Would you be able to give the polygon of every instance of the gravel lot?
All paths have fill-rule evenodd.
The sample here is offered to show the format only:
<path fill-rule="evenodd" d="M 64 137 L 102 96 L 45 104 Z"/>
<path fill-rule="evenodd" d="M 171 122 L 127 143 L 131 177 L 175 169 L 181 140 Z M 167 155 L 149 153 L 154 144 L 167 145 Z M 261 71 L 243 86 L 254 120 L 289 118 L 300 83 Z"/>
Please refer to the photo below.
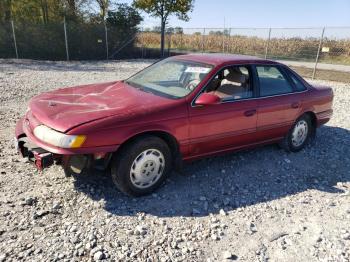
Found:
<path fill-rule="evenodd" d="M 119 261 L 293 261 L 350 261 L 350 84 L 321 81 L 317 82 L 333 86 L 335 94 L 334 116 L 329 123 L 318 130 L 317 138 L 313 145 L 298 153 L 288 154 L 274 145 L 194 162 L 185 166 L 185 177 L 174 173 L 164 186 L 151 196 L 134 199 L 126 197 L 114 188 L 109 176 L 98 172 L 75 178 L 66 178 L 60 167 L 54 166 L 43 173 L 38 173 L 32 165 L 18 156 L 12 144 L 16 120 L 25 112 L 28 100 L 36 94 L 59 87 L 121 79 L 148 65 L 149 61 L 67 63 L 0 60 L 0 261 L 81 261 L 96 260 Z"/>

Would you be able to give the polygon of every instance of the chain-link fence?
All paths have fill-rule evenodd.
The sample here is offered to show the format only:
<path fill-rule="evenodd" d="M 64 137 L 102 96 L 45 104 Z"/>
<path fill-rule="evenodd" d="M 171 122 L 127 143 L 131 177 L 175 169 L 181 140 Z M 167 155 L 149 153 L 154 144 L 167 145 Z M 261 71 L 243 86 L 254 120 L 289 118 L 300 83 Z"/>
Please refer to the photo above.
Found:
<path fill-rule="evenodd" d="M 321 41 L 321 47 L 319 55 L 320 62 L 337 63 L 350 65 L 350 27 L 346 27 L 338 28 L 334 27 L 332 28 L 225 28 L 187 28 L 178 33 L 171 32 L 171 41 L 170 43 L 172 51 L 191 52 L 215 52 L 245 54 L 274 59 L 300 61 L 307 61 L 314 62 L 318 53 Z M 158 47 L 159 37 L 159 33 L 154 32 L 142 34 L 147 35 L 147 41 L 144 41 L 146 47 Z"/>
<path fill-rule="evenodd" d="M 137 36 L 132 30 L 121 29 L 111 25 L 68 22 L 64 20 L 59 23 L 38 24 L 9 22 L 0 24 L 0 58 L 42 59 L 43 60 L 96 60 L 121 58 L 137 58 L 141 57 L 141 53 L 136 51 L 134 43 Z M 117 51 L 122 49 L 122 52 Z"/>
<path fill-rule="evenodd" d="M 169 44 L 172 53 L 202 52 L 209 53 L 215 52 L 251 55 L 264 58 L 276 60 L 281 60 L 295 67 L 298 67 L 302 75 L 314 78 L 316 75 L 316 69 L 322 69 L 325 71 L 342 71 L 350 73 L 350 27 L 329 27 L 325 28 L 188 28 L 176 31 L 168 30 L 170 40 Z M 157 37 L 157 33 L 153 33 L 153 38 Z"/>
<path fill-rule="evenodd" d="M 192 52 L 212 53 L 216 52 L 242 54 L 289 62 L 298 67 L 306 67 L 308 72 L 303 74 L 314 78 L 317 68 L 331 68 L 350 70 L 350 27 L 302 28 L 177 28 L 166 28 L 165 52 L 167 56 Z M 110 25 L 100 24 L 86 24 L 61 21 L 61 23 L 54 23 L 42 25 L 10 22 L 0 25 L 0 58 L 21 58 L 55 60 L 90 60 L 136 58 L 160 58 L 160 32 L 148 30 L 130 31 Z M 333 67 L 327 64 L 339 64 Z"/>
<path fill-rule="evenodd" d="M 166 40 L 167 54 L 172 55 L 195 52 L 208 53 L 229 53 L 251 55 L 268 59 L 281 60 L 293 66 L 298 67 L 300 72 L 305 76 L 314 78 L 316 74 L 316 69 L 321 68 L 327 71 L 337 70 L 338 71 L 350 72 L 350 27 L 328 27 L 326 28 L 174 28 L 168 28 Z M 149 31 L 139 33 L 137 39 L 137 46 L 142 46 L 144 51 L 143 55 L 152 52 L 159 55 L 159 51 L 160 41 L 160 32 Z"/>

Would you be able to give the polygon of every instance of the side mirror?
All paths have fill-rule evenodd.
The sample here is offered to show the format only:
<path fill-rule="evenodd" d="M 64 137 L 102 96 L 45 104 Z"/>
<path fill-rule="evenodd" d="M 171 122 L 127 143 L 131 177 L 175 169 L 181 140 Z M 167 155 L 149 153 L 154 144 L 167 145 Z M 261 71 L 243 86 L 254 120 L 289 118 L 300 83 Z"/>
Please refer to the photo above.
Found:
<path fill-rule="evenodd" d="M 219 97 L 216 95 L 208 93 L 202 93 L 197 99 L 196 98 L 195 105 L 212 105 L 220 103 L 221 101 L 220 97 Z"/>

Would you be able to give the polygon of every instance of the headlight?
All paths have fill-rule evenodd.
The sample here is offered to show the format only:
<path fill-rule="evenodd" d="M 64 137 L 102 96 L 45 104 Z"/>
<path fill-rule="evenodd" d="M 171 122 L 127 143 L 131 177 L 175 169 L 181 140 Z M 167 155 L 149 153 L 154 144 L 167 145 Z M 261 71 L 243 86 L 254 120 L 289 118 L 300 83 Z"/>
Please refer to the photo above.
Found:
<path fill-rule="evenodd" d="M 34 134 L 38 139 L 42 140 L 42 141 L 55 146 L 63 148 L 80 148 L 86 139 L 86 136 L 82 135 L 67 135 L 54 130 L 44 125 L 38 125 L 34 130 Z"/>

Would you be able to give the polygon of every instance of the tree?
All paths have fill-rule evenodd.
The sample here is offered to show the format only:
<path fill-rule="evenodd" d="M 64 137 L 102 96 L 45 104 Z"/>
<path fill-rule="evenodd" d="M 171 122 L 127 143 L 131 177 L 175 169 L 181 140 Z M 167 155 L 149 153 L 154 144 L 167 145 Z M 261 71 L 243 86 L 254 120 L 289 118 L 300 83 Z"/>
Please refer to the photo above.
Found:
<path fill-rule="evenodd" d="M 0 22 L 5 21 L 10 21 L 12 18 L 12 1 L 10 0 L 2 0 L 4 1 L 0 1 Z"/>
<path fill-rule="evenodd" d="M 117 4 L 116 6 L 116 10 L 108 12 L 108 15 L 106 20 L 108 25 L 112 25 L 118 28 L 122 29 L 126 31 L 135 33 L 137 31 L 137 27 L 141 22 L 143 20 L 138 11 L 133 8 L 134 7 L 129 6 L 126 4 Z"/>
<path fill-rule="evenodd" d="M 209 35 L 214 35 L 219 36 L 223 35 L 223 32 L 221 31 L 211 31 L 210 30 Z"/>
<path fill-rule="evenodd" d="M 175 27 L 174 31 L 175 29 L 175 34 L 183 34 L 183 28 L 181 27 Z"/>
<path fill-rule="evenodd" d="M 161 33 L 161 27 L 157 26 L 153 26 L 152 31 L 152 32 L 157 33 Z"/>
<path fill-rule="evenodd" d="M 106 17 L 107 13 L 107 12 L 110 5 L 110 0 L 96 0 L 96 1 L 100 8 L 100 17 L 103 22 Z"/>
<path fill-rule="evenodd" d="M 175 31 L 173 27 L 168 27 L 166 31 L 167 34 L 174 34 Z"/>
<path fill-rule="evenodd" d="M 123 49 L 123 54 L 126 54 L 133 49 L 135 40 L 137 39 L 136 36 L 139 29 L 137 28 L 143 19 L 139 13 L 136 9 L 126 4 L 116 4 L 114 10 L 110 10 L 107 15 L 106 22 L 108 29 L 110 37 L 109 38 L 109 46 L 111 50 L 117 50 L 110 56 L 114 57 L 119 53 L 121 46 Z"/>
<path fill-rule="evenodd" d="M 134 0 L 133 6 L 144 11 L 155 17 L 159 17 L 161 20 L 161 55 L 163 58 L 164 54 L 165 30 L 166 24 L 170 15 L 175 15 L 181 20 L 188 21 L 189 19 L 188 13 L 192 11 L 193 7 L 194 0 Z"/>

